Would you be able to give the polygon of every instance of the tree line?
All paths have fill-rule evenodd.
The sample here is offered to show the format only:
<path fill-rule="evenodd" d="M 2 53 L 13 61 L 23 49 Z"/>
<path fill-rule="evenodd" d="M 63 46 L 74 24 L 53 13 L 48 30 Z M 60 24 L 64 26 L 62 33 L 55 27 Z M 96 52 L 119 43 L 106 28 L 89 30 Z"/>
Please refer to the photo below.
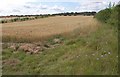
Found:
<path fill-rule="evenodd" d="M 37 15 L 39 14 L 35 15 L 14 15 L 4 16 L 0 16 L 1 18 L 4 17 L 25 17 L 38 16 L 70 16 L 74 15 L 72 16 L 82 15 L 86 16 L 95 15 L 97 13 L 94 11 L 92 12 L 68 12 L 62 13 L 50 14 L 41 14 Z"/>
<path fill-rule="evenodd" d="M 32 20 L 40 18 L 43 18 L 55 16 L 75 16 L 79 15 L 88 16 L 94 15 L 97 13 L 95 12 L 65 12 L 67 13 L 62 13 L 50 14 L 46 14 L 32 15 L 16 15 L 4 16 L 0 16 L 0 18 L 11 18 L 11 19 L 7 20 L 4 20 L 0 21 L 0 23 L 5 23 L 12 22 L 21 21 Z M 10 17 L 14 17 L 16 18 L 12 18 Z"/>

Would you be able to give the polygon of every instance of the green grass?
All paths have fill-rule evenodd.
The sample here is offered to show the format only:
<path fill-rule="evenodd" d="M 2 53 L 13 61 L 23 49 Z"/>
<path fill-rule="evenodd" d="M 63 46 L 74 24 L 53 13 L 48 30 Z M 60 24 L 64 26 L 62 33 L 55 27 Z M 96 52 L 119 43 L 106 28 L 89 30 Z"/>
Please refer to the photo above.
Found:
<path fill-rule="evenodd" d="M 74 37 L 70 39 L 71 38 L 64 39 L 64 45 L 62 45 L 56 48 L 43 51 L 43 53 L 39 54 L 34 54 L 32 55 L 24 53 L 19 51 L 15 53 L 13 53 L 13 51 L 9 49 L 3 49 L 3 53 L 2 57 L 4 62 L 6 59 L 6 63 L 3 64 L 3 74 L 6 75 L 10 74 L 15 75 L 19 75 L 17 74 L 23 75 L 23 74 L 27 75 L 38 74 L 45 75 L 43 74 L 52 75 L 75 75 L 113 75 L 117 74 L 118 70 L 118 57 L 117 59 L 118 53 L 118 49 L 117 45 L 118 41 L 117 36 L 117 28 L 113 26 L 105 24 L 102 24 L 97 31 L 86 36 L 78 36 L 74 38 Z M 101 57 L 101 55 L 104 55 L 104 57 Z M 12 60 L 17 60 L 15 61 L 10 61 Z M 107 53 L 111 52 L 110 53 L 110 54 Z M 63 36 L 58 36 L 61 37 Z M 106 57 L 105 55 L 106 53 Z"/>

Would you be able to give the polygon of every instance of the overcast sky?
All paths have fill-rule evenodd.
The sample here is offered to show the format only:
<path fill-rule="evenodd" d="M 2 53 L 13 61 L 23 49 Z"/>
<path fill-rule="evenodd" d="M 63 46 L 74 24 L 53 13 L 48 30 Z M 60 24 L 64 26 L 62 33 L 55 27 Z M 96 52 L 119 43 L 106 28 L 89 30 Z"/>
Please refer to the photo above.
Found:
<path fill-rule="evenodd" d="M 0 3 L 0 15 L 17 15 L 32 14 L 46 14 L 51 13 L 49 14 L 53 13 L 68 12 L 76 12 L 91 11 L 96 11 L 98 12 L 100 10 L 108 7 L 109 3 L 110 2 L 114 3 L 115 1 L 116 5 L 119 1 L 120 0 L 2 0 Z"/>

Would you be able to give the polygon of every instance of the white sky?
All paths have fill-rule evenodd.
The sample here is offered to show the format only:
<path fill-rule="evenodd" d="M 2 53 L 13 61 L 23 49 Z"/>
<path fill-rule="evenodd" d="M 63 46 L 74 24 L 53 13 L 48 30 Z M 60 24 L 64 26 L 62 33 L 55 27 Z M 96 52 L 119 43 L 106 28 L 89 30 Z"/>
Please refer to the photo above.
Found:
<path fill-rule="evenodd" d="M 107 7 L 110 1 L 111 2 L 113 3 L 114 1 L 116 4 L 120 1 L 118 0 L 2 0 L 0 3 L 0 15 L 13 15 L 18 14 L 16 15 L 29 14 L 38 14 L 43 13 L 41 14 L 52 13 L 56 13 L 60 12 L 73 11 L 73 12 L 78 11 L 78 12 L 85 11 L 98 11 Z M 40 2 L 45 2 L 43 3 Z M 64 2 L 66 3 L 63 3 Z"/>

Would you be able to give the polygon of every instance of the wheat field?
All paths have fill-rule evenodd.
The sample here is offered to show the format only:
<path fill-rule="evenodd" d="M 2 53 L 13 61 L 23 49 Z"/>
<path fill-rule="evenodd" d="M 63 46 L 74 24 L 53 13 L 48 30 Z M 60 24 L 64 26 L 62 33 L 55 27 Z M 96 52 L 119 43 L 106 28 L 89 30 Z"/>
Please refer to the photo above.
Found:
<path fill-rule="evenodd" d="M 98 27 L 97 21 L 92 17 L 94 16 L 58 16 L 56 17 L 52 17 L 41 19 L 31 20 L 22 22 L 6 23 L 2 25 L 2 33 L 3 41 L 9 41 L 10 43 L 11 39 L 13 41 L 18 40 L 16 41 L 22 40 L 27 41 L 25 40 L 34 41 L 38 41 L 42 39 L 47 38 L 50 36 L 60 34 L 65 34 L 70 32 L 76 29 L 79 29 L 82 35 L 83 34 L 96 30 L 95 29 L 97 24 Z"/>

